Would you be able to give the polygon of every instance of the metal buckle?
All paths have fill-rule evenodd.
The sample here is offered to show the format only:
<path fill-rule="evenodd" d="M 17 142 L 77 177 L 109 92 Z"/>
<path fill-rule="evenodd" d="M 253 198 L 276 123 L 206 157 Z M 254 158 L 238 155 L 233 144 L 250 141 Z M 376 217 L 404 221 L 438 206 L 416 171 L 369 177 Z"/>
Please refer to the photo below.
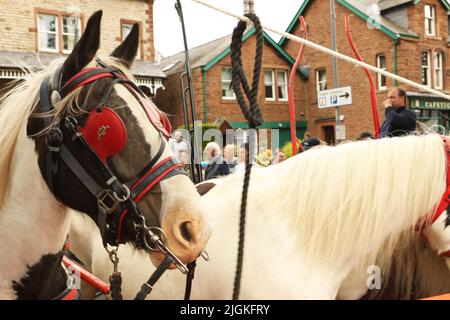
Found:
<path fill-rule="evenodd" d="M 63 134 L 60 128 L 58 127 L 52 127 L 49 131 L 46 136 L 46 143 L 48 147 L 49 150 L 53 152 L 59 152 L 60 148 L 59 148 L 63 141 Z"/>
<path fill-rule="evenodd" d="M 110 190 L 103 190 L 103 194 L 100 195 L 97 199 L 98 206 L 103 209 L 108 214 L 112 213 L 118 206 L 119 205 L 119 201 L 117 201 L 112 191 Z M 111 205 L 110 205 L 106 202 L 111 202 Z"/>
<path fill-rule="evenodd" d="M 131 192 L 129 188 L 124 184 L 122 184 L 122 188 L 124 189 L 126 193 L 123 197 L 124 198 L 119 197 L 116 193 L 117 192 L 113 192 L 113 195 L 116 200 L 120 202 L 124 202 L 130 198 Z"/>

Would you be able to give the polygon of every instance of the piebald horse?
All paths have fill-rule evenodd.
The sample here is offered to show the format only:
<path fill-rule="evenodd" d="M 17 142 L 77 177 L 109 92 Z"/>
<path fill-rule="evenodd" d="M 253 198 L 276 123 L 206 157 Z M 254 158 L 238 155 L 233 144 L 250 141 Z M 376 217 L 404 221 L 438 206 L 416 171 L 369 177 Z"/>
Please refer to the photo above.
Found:
<path fill-rule="evenodd" d="M 139 44 L 139 27 L 135 25 L 126 40 L 113 51 L 110 57 L 100 60 L 94 59 L 100 43 L 100 26 L 102 11 L 97 11 L 88 21 L 84 33 L 69 56 L 64 61 L 57 61 L 41 72 L 32 72 L 3 98 L 0 107 L 0 299 L 70 299 L 76 296 L 70 277 L 61 264 L 63 248 L 70 226 L 70 208 L 84 212 L 96 222 L 102 234 L 99 244 L 115 246 L 127 242 L 144 252 L 149 253 L 155 265 L 159 265 L 165 256 L 158 248 L 170 251 L 180 265 L 194 260 L 202 253 L 210 235 L 210 226 L 195 187 L 174 159 L 166 140 L 169 135 L 166 118 L 142 93 L 134 83 L 128 69 L 136 55 Z M 161 242 L 151 242 L 151 235 L 156 235 Z"/>
<path fill-rule="evenodd" d="M 392 256 L 408 245 L 413 246 L 419 234 L 413 230 L 428 225 L 446 189 L 447 147 L 442 138 L 436 134 L 354 142 L 332 147 L 322 147 L 300 154 L 272 167 L 252 171 L 247 212 L 246 234 L 241 291 L 241 299 L 312 299 L 359 298 L 367 292 L 368 266 L 379 265 L 384 275 L 383 281 L 396 274 L 386 272 L 398 266 L 398 261 L 392 261 Z M 236 259 L 240 202 L 243 174 L 235 174 L 220 180 L 219 184 L 201 197 L 210 214 L 211 222 L 214 231 L 207 248 L 212 258 L 208 263 L 198 262 L 192 293 L 192 299 L 231 299 Z M 99 234 L 91 229 L 84 229 L 75 215 L 70 234 L 73 251 L 95 275 L 106 280 L 112 270 L 107 264 L 108 258 L 99 247 Z M 128 257 L 120 268 L 124 277 L 123 297 L 131 299 L 148 274 L 144 269 L 148 262 L 130 248 L 124 248 L 122 255 Z M 153 294 L 153 298 L 182 299 L 184 278 L 172 273 L 166 275 Z M 425 233 L 430 240 L 438 239 L 438 253 L 449 250 L 448 213 L 444 212 Z M 442 257 L 435 256 L 442 278 L 449 276 Z M 402 292 L 398 297 L 415 297 L 428 291 Z M 417 253 L 417 259 L 412 259 L 413 264 L 426 264 L 430 260 Z M 429 290 L 449 290 L 448 282 L 443 282 L 443 287 Z"/>

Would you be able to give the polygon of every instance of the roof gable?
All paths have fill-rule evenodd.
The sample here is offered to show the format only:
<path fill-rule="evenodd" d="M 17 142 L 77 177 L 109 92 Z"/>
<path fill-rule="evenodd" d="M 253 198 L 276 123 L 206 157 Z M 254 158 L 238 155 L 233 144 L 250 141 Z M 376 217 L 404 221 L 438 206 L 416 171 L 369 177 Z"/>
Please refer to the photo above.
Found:
<path fill-rule="evenodd" d="M 369 10 L 368 9 L 370 5 L 375 4 L 382 5 L 380 0 L 337 0 L 337 2 L 365 21 L 373 21 L 375 26 L 382 32 L 392 39 L 396 40 L 402 37 L 418 38 L 418 35 L 411 31 L 403 28 L 382 16 L 378 21 L 374 21 L 368 14 Z M 304 0 L 304 1 L 297 12 L 286 30 L 287 33 L 292 33 L 299 23 L 299 17 L 304 14 L 309 5 L 315 1 L 313 0 Z M 391 8 L 398 5 L 410 3 L 414 4 L 414 5 L 420 2 L 420 0 L 412 0 L 408 1 L 400 0 L 388 0 L 390 1 L 385 3 L 383 8 L 386 9 Z M 282 37 L 278 43 L 280 46 L 284 46 L 287 40 L 287 37 Z M 447 10 L 450 10 L 450 6 L 447 0 L 440 0 Z"/>
<path fill-rule="evenodd" d="M 194 48 L 190 49 L 189 50 L 191 61 L 191 68 L 196 68 L 201 67 L 204 72 L 208 71 L 210 69 L 220 61 L 231 53 L 230 47 L 231 39 L 231 34 L 224 37 Z M 184 51 L 162 60 L 161 64 L 162 68 L 166 68 L 171 64 L 175 64 L 171 69 L 166 71 L 168 75 L 180 72 L 184 70 Z M 266 43 L 274 48 L 278 55 L 293 66 L 295 60 L 283 49 L 265 32 L 263 32 L 263 36 Z M 252 28 L 243 35 L 243 42 L 244 42 L 255 34 L 256 29 Z M 309 77 L 309 73 L 307 69 L 300 67 L 298 69 L 302 78 L 307 80 Z"/>

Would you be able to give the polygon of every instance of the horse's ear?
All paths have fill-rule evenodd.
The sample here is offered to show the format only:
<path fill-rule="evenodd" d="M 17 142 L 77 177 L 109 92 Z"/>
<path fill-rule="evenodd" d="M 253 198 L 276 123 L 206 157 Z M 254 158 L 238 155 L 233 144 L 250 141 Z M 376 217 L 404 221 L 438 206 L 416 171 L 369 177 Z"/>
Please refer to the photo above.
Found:
<path fill-rule="evenodd" d="M 89 19 L 87 23 L 86 28 L 82 36 L 75 46 L 71 53 L 67 58 L 62 68 L 63 72 L 61 79 L 62 84 L 66 83 L 71 77 L 77 73 L 91 61 L 93 60 L 100 44 L 100 28 L 102 15 L 102 11 L 100 10 L 94 13 Z"/>
<path fill-rule="evenodd" d="M 129 68 L 133 62 L 136 56 L 138 50 L 139 44 L 139 24 L 135 23 L 132 28 L 125 40 L 109 55 L 111 56 L 120 59 L 125 66 Z"/>

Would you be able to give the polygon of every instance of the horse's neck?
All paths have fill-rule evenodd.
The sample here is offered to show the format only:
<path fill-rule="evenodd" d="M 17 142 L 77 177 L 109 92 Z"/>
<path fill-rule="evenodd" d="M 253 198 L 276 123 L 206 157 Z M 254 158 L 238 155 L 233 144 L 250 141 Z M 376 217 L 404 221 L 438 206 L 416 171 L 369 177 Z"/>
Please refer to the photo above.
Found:
<path fill-rule="evenodd" d="M 49 191 L 40 173 L 34 144 L 31 139 L 27 138 L 24 129 L 19 136 L 11 164 L 9 190 L 4 203 L 0 210 L 0 255 L 4 258 L 0 259 L 0 298 L 16 298 L 17 289 L 12 288 L 14 282 L 30 281 L 33 271 L 33 267 L 41 267 L 43 262 L 46 266 L 50 261 L 43 260 L 43 256 L 56 254 L 62 249 L 69 227 L 69 217 L 66 207 L 60 204 Z M 37 272 L 40 276 L 44 274 Z"/>

